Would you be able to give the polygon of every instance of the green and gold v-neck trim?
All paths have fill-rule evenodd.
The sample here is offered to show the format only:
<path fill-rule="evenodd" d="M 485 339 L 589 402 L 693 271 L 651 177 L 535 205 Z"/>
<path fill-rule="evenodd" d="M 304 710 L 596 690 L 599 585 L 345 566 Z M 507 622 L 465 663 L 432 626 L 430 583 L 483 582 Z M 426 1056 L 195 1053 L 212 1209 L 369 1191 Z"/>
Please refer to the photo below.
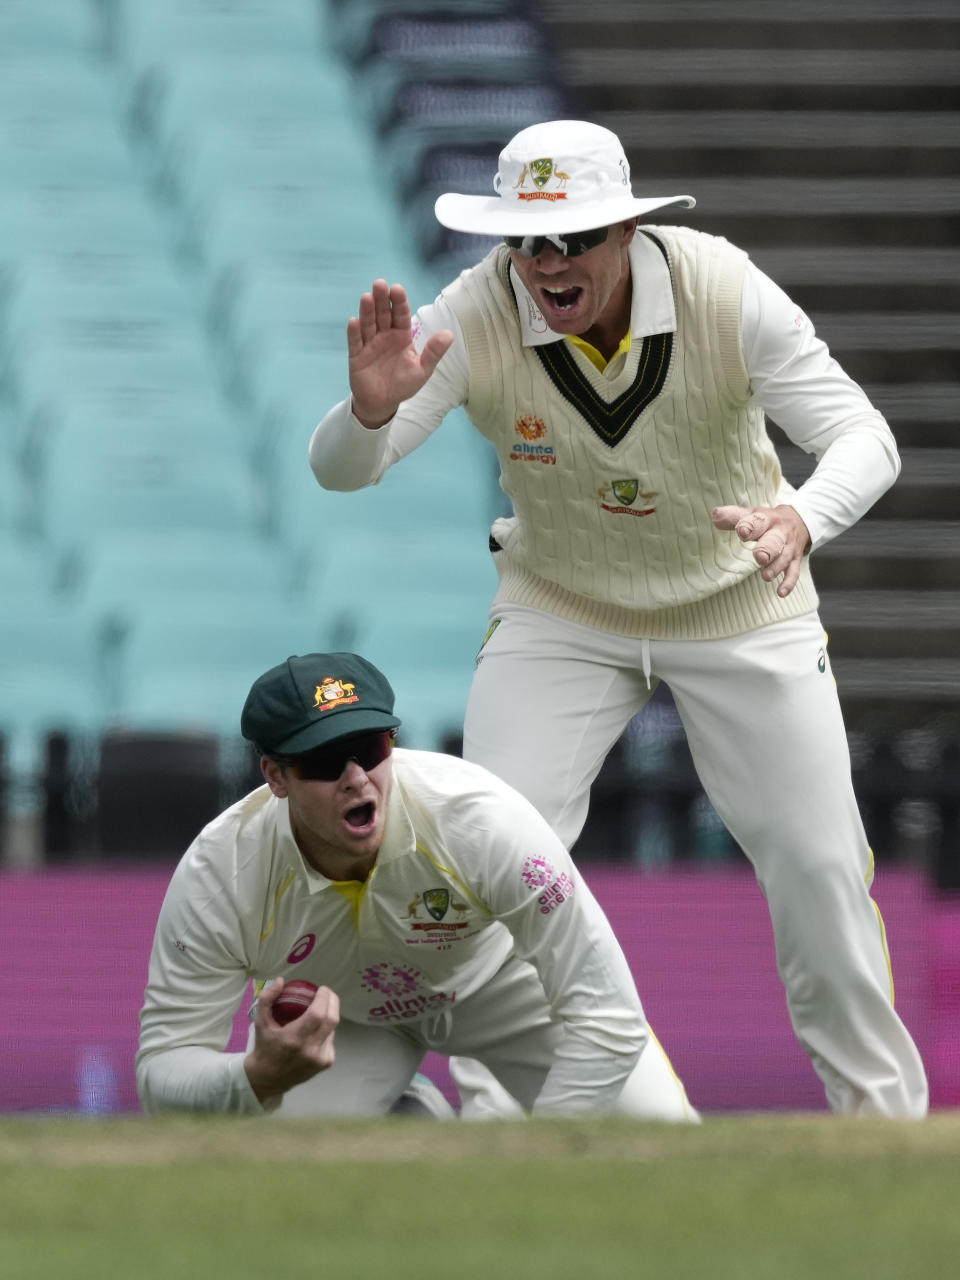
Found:
<path fill-rule="evenodd" d="M 630 387 L 611 402 L 605 401 L 578 366 L 570 344 L 559 342 L 536 348 L 536 353 L 553 384 L 604 443 L 612 447 L 623 439 L 636 419 L 661 392 L 669 369 L 673 346 L 673 333 L 647 336 L 643 341 L 636 375 Z"/>

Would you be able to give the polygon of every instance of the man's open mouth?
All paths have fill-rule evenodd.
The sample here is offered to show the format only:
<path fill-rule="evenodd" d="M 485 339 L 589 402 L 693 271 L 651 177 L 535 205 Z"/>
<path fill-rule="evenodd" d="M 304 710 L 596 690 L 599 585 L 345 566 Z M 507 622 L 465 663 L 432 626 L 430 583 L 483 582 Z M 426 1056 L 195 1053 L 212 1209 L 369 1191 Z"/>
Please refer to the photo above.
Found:
<path fill-rule="evenodd" d="M 572 309 L 578 302 L 582 294 L 582 290 L 578 285 L 569 288 L 557 291 L 544 287 L 543 292 L 551 308 L 561 311 Z"/>
<path fill-rule="evenodd" d="M 374 802 L 368 802 L 349 809 L 344 816 L 347 825 L 354 828 L 361 829 L 370 825 L 374 817 Z"/>

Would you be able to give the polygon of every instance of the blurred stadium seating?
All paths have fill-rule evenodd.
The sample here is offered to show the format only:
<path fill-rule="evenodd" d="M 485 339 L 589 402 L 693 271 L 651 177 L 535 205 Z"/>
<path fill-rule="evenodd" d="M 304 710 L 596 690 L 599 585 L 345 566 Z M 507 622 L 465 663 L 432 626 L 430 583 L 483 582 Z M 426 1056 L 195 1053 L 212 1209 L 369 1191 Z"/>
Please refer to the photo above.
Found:
<path fill-rule="evenodd" d="M 5 60 L 39 55 L 44 58 L 56 58 L 61 55 L 82 56 L 91 52 L 97 46 L 98 26 L 95 7 L 85 4 L 61 4 L 51 0 L 6 0 L 0 11 L 0 46 Z"/>
<path fill-rule="evenodd" d="M 957 389 L 957 17 L 947 0 L 925 0 L 907 13 L 887 0 L 766 6 L 711 0 L 522 3 L 518 0 L 9 0 L 0 7 L 0 649 L 0 813 L 45 825 L 48 857 L 87 839 L 115 854 L 135 832 L 137 773 L 164 778 L 186 821 L 155 835 L 168 857 L 190 823 L 252 781 L 235 729 L 244 690 L 261 668 L 307 646 L 364 648 L 389 671 L 412 745 L 454 744 L 494 582 L 485 529 L 503 502 L 485 446 L 460 413 L 373 489 L 351 496 L 320 491 L 306 465 L 307 442 L 319 414 L 346 393 L 345 323 L 375 276 L 404 282 L 417 306 L 493 243 L 444 231 L 431 213 L 440 190 L 488 191 L 503 140 L 533 120 L 576 113 L 618 130 L 643 185 L 693 190 L 700 202 L 689 223 L 732 236 L 809 311 L 839 357 L 890 417 L 903 447 L 903 477 L 858 529 L 818 552 L 816 570 L 856 754 L 858 790 L 909 847 L 941 848 L 956 824 L 954 764 L 960 729 Z M 657 864 L 677 856 L 726 857 L 731 843 L 704 805 L 669 698 L 659 696 L 643 730 L 633 725 L 604 771 L 582 852 Z M 784 443 L 784 471 L 801 480 L 811 462 Z"/>
<path fill-rule="evenodd" d="M 123 68 L 137 71 L 154 62 L 177 64 L 189 56 L 242 56 L 256 50 L 267 54 L 281 66 L 305 54 L 318 54 L 322 48 L 319 6 L 306 0 L 247 0 L 227 4 L 220 0 L 167 0 L 160 6 L 152 0 L 120 0 L 105 7 L 105 39 Z"/>
<path fill-rule="evenodd" d="M 417 304 L 437 291 L 406 231 L 372 124 L 373 93 L 358 80 L 347 37 L 378 30 L 379 5 L 329 6 L 309 0 L 215 3 L 198 0 L 90 0 L 70 6 L 37 0 L 0 9 L 0 426 L 0 584 L 4 593 L 1 809 L 16 820 L 43 817 L 48 854 L 71 847 L 69 823 L 89 831 L 100 798 L 99 847 L 112 852 L 123 839 L 116 779 L 136 790 L 130 762 L 165 776 L 171 803 L 184 791 L 177 742 L 205 780 L 207 801 L 220 803 L 226 773 L 237 780 L 237 717 L 247 686 L 260 670 L 292 652 L 343 643 L 409 612 L 432 635 L 430 721 L 419 732 L 423 746 L 458 732 L 471 657 L 483 632 L 492 574 L 483 531 L 498 500 L 490 464 L 461 419 L 424 448 L 423 466 L 403 468 L 374 493 L 345 497 L 320 491 L 306 465 L 306 446 L 315 421 L 346 389 L 345 324 L 365 287 L 380 273 L 407 284 Z M 469 655 L 446 632 L 454 598 L 470 618 Z M 399 564 L 386 556 L 386 538 L 406 551 Z M 398 637 L 381 660 L 402 661 Z M 471 15 L 505 6 L 470 4 Z"/>
<path fill-rule="evenodd" d="M 28 496 L 19 469 L 12 459 L 0 455 L 0 531 L 16 531 L 22 529 L 26 518 L 25 511 Z"/>
<path fill-rule="evenodd" d="M 25 594 L 17 599 L 16 609 L 5 610 L 0 618 L 0 724 L 5 741 L 4 762 L 5 767 L 4 788 L 7 807 L 16 815 L 33 813 L 40 798 L 41 764 L 46 736 L 55 730 L 82 735 L 98 734 L 106 719 L 102 633 L 96 620 L 52 596 L 42 599 Z"/>

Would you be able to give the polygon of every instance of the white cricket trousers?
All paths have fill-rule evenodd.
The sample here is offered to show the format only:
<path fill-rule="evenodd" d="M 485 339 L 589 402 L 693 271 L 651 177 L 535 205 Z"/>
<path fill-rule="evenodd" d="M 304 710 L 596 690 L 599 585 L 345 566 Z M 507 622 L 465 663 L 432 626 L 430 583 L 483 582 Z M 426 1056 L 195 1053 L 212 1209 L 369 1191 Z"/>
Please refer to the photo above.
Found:
<path fill-rule="evenodd" d="M 384 1115 L 409 1084 L 427 1051 L 464 1055 L 478 1071 L 494 1076 L 493 1087 L 507 1098 L 507 1105 L 495 1115 L 521 1115 L 531 1109 L 539 1096 L 563 1036 L 562 1027 L 553 1020 L 539 976 L 530 964 L 512 956 L 487 985 L 434 1018 L 388 1028 L 342 1021 L 334 1034 L 335 1061 L 332 1067 L 286 1093 L 277 1114 L 282 1117 L 313 1115 Z M 640 1118 L 693 1123 L 700 1118 L 688 1102 L 683 1088 L 654 1038 L 650 1038 L 611 1111 Z M 466 1118 L 479 1118 L 479 1111 Z"/>
<path fill-rule="evenodd" d="M 610 635 L 522 605 L 500 605 L 490 615 L 499 622 L 479 655 L 465 721 L 464 756 L 503 777 L 534 803 L 569 847 L 576 839 L 586 818 L 590 788 L 608 752 L 663 679 L 673 695 L 704 792 L 751 862 L 770 909 L 779 967 L 795 1032 L 824 1084 L 828 1103 L 837 1112 L 919 1118 L 927 1114 L 928 1092 L 924 1068 L 914 1043 L 894 1009 L 892 976 L 882 921 L 869 892 L 874 863 L 854 797 L 846 735 L 821 623 L 815 612 L 727 639 L 699 641 L 643 640 Z"/>

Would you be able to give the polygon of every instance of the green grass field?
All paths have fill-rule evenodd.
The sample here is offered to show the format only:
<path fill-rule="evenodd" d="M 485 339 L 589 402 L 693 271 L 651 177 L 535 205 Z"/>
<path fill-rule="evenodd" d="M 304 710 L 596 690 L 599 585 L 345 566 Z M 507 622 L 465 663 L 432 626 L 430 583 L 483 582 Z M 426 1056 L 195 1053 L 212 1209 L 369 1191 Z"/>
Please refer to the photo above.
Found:
<path fill-rule="evenodd" d="M 613 1119 L 472 1125 L 405 1119 L 288 1123 L 257 1120 L 6 1118 L 0 1122 L 0 1276 L 5 1280 L 198 1280 L 202 1277 L 268 1280 L 435 1280 L 599 1280 L 633 1276 L 670 1280 L 946 1280 L 960 1274 L 960 1113 L 942 1113 L 921 1124 L 840 1119 L 822 1115 L 716 1117 L 697 1128 L 672 1128 Z"/>

